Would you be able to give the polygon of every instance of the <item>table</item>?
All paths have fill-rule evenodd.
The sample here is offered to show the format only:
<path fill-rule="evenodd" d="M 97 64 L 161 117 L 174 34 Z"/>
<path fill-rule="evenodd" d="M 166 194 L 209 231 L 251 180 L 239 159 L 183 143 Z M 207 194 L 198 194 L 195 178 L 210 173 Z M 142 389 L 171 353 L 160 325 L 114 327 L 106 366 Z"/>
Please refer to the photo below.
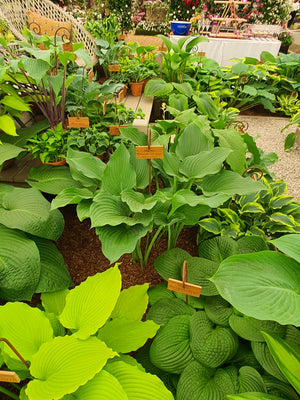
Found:
<path fill-rule="evenodd" d="M 205 52 L 206 57 L 213 59 L 221 66 L 233 65 L 235 62 L 230 60 L 235 58 L 250 57 L 260 59 L 260 55 L 262 51 L 269 51 L 272 55 L 277 56 L 280 48 L 281 42 L 275 38 L 271 37 L 253 37 L 246 39 L 220 38 L 208 37 L 209 42 L 200 43 L 192 49 L 195 51 Z M 174 35 L 170 35 L 170 39 L 172 42 L 176 42 L 183 36 Z"/>

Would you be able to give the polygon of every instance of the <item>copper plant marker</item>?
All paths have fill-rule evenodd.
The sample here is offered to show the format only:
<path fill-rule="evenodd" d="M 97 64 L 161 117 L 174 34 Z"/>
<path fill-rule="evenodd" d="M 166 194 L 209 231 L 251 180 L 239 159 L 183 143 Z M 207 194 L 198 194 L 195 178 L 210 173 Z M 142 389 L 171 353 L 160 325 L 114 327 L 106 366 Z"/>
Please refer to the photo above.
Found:
<path fill-rule="evenodd" d="M 203 52 L 201 51 L 197 53 L 199 57 L 205 57 L 206 53 L 207 52 Z"/>
<path fill-rule="evenodd" d="M 82 117 L 80 111 L 78 111 L 76 117 L 68 117 L 68 127 L 73 128 L 88 128 L 89 126 L 89 118 L 87 117 Z"/>
<path fill-rule="evenodd" d="M 20 378 L 15 371 L 0 371 L 0 382 L 7 382 L 18 383 L 20 382 Z M 10 342 L 8 339 L 4 338 L 0 338 L 0 341 L 5 342 L 17 356 L 24 365 L 29 369 L 29 365 L 21 355 Z"/>
<path fill-rule="evenodd" d="M 167 289 L 170 290 L 177 292 L 182 293 L 186 295 L 186 303 L 188 303 L 188 296 L 199 297 L 201 293 L 202 287 L 197 285 L 192 284 L 187 282 L 187 261 L 183 261 L 183 268 L 182 272 L 183 280 L 181 281 L 170 278 L 169 277 Z"/>
<path fill-rule="evenodd" d="M 117 136 L 121 134 L 120 129 L 118 128 L 127 127 L 129 126 L 127 125 L 114 125 L 109 127 L 109 134 L 112 136 Z"/>
<path fill-rule="evenodd" d="M 108 65 L 108 68 L 109 72 L 118 72 L 119 70 L 119 65 L 111 64 L 113 65 Z"/>

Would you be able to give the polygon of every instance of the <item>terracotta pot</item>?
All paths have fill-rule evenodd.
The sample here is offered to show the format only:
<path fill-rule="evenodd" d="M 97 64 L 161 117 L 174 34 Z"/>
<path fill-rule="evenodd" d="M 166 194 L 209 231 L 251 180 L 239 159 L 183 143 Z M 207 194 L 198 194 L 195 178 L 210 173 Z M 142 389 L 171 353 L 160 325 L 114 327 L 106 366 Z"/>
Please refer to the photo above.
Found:
<path fill-rule="evenodd" d="M 143 81 L 139 82 L 131 82 L 130 87 L 132 95 L 132 96 L 137 97 L 141 95 L 142 93 L 143 85 Z"/>
<path fill-rule="evenodd" d="M 66 159 L 61 159 L 61 160 L 54 162 L 41 163 L 44 165 L 47 165 L 60 166 L 66 165 Z"/>

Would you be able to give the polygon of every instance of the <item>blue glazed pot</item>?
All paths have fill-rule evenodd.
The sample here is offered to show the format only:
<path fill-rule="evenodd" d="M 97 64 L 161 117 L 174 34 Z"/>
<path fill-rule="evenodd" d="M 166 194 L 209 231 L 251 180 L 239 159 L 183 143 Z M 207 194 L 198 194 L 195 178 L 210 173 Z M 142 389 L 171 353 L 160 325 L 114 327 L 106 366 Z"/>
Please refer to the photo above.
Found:
<path fill-rule="evenodd" d="M 187 35 L 190 29 L 191 24 L 190 22 L 182 21 L 171 21 L 171 29 L 174 35 L 183 35 L 181 36 Z"/>

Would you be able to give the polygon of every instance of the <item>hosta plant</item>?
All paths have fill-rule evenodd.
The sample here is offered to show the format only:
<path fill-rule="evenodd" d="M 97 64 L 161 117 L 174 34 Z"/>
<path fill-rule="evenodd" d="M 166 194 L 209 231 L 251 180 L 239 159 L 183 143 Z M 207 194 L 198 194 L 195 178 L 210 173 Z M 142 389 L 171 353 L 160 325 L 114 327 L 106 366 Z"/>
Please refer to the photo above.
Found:
<path fill-rule="evenodd" d="M 31 300 L 34 293 L 50 292 L 65 289 L 72 285 L 72 281 L 66 267 L 62 256 L 53 243 L 60 237 L 64 227 L 64 220 L 62 214 L 57 210 L 51 211 L 49 202 L 35 189 L 16 188 L 8 185 L 0 184 L 0 256 L 1 262 L 0 285 L 0 298 L 7 301 L 22 300 Z"/>
<path fill-rule="evenodd" d="M 4 362 L 8 368 L 17 372 L 21 378 L 27 380 L 19 398 L 30 400 L 47 400 L 58 399 L 65 400 L 84 399 L 95 400 L 99 398 L 125 400 L 133 398 L 145 399 L 170 400 L 174 398 L 157 377 L 149 374 L 132 358 L 124 355 L 141 347 L 147 340 L 155 335 L 160 326 L 151 321 L 140 321 L 148 304 L 147 290 L 148 285 L 135 286 L 121 291 L 121 275 L 117 265 L 86 280 L 74 289 L 42 295 L 42 309 L 33 308 L 23 303 L 8 303 L 0 308 L 0 335 L 10 341 L 18 350 L 30 367 L 25 367 L 8 346 L 2 346 L 1 351 Z"/>

